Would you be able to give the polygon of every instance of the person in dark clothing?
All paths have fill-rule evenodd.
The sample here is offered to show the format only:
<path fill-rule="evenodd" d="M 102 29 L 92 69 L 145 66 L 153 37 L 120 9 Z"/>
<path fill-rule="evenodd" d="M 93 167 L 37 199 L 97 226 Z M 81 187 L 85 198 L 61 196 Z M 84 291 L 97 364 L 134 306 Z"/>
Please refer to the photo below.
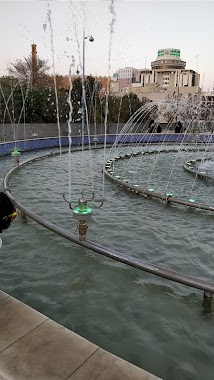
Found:
<path fill-rule="evenodd" d="M 0 192 L 0 233 L 2 233 L 2 231 L 8 228 L 17 215 L 17 211 L 12 202 L 9 198 L 4 192 Z M 0 247 L 1 245 L 1 240 L 0 242 Z"/>
<path fill-rule="evenodd" d="M 162 129 L 159 123 L 158 122 L 156 132 L 159 133 L 163 132 L 162 131 Z"/>
<path fill-rule="evenodd" d="M 182 133 L 183 131 L 183 127 L 181 121 L 180 121 L 176 124 L 175 129 L 175 133 Z"/>

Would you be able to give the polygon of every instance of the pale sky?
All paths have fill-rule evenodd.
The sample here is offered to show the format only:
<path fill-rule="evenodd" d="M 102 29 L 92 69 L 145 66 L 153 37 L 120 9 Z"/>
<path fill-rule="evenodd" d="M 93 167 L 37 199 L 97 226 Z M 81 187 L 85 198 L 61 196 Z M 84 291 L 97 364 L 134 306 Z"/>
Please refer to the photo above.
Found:
<path fill-rule="evenodd" d="M 43 59 L 47 59 L 51 65 L 54 58 L 56 74 L 68 75 L 73 55 L 75 60 L 75 66 L 79 65 L 79 52 L 82 57 L 83 25 L 85 25 L 86 35 L 93 35 L 94 39 L 92 43 L 86 40 L 85 49 L 85 68 L 86 74 L 99 75 L 107 75 L 109 68 L 109 48 L 111 45 L 110 64 L 110 75 L 119 68 L 130 66 L 137 68 L 151 67 L 151 61 L 156 59 L 158 49 L 167 48 L 181 49 L 181 59 L 186 61 L 186 68 L 198 71 L 201 76 L 200 84 L 204 91 L 213 90 L 214 76 L 213 66 L 214 60 L 213 38 L 214 34 L 214 1 L 152 1 L 114 0 L 114 7 L 116 21 L 112 22 L 113 14 L 109 8 L 111 2 L 107 0 L 89 1 L 47 1 L 43 0 L 37 1 L 0 1 L 0 28 L 1 32 L 0 45 L 0 76 L 7 75 L 7 68 L 9 64 L 17 59 L 22 59 L 31 53 L 31 44 L 36 43 L 38 56 Z M 113 23 L 113 32 L 110 46 L 110 28 Z M 84 8 L 85 10 L 85 24 L 83 20 Z"/>

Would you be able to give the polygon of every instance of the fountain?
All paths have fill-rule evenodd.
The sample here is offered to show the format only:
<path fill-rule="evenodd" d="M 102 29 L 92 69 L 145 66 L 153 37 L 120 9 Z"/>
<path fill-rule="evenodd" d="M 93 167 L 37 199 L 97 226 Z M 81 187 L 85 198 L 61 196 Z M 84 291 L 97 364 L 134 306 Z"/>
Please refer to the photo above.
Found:
<path fill-rule="evenodd" d="M 209 118 L 208 129 L 204 131 L 201 126 L 197 134 L 195 133 L 196 127 L 200 126 L 199 120 L 201 103 L 197 101 L 195 104 L 193 98 L 183 99 L 178 103 L 177 99 L 162 103 L 154 103 L 145 105 L 131 117 L 117 137 L 110 151 L 105 167 L 105 175 L 120 186 L 139 195 L 155 198 L 167 202 L 210 211 L 214 211 L 212 204 L 212 195 L 209 199 L 209 204 L 205 204 L 202 193 L 197 194 L 198 199 L 197 203 L 192 196 L 197 176 L 209 179 L 213 179 L 213 177 L 205 173 L 193 170 L 191 163 L 200 162 L 207 160 L 213 150 L 212 144 L 213 140 L 212 128 L 213 120 Z M 181 186 L 176 182 L 178 160 L 182 162 L 186 160 L 188 162 L 182 164 L 183 168 L 195 174 L 195 178 L 194 182 L 190 184 L 189 194 L 188 195 L 186 187 L 182 194 Z M 170 120 L 165 125 L 165 129 L 163 133 L 149 133 L 151 121 L 155 119 L 154 126 L 158 127 L 160 118 L 166 117 Z M 185 121 L 184 126 L 184 133 L 172 133 L 173 125 L 176 130 L 178 124 L 177 120 L 182 118 Z M 160 165 L 165 165 L 165 171 L 161 178 L 158 178 L 158 173 L 160 169 Z M 156 181 L 159 189 L 154 190 L 153 186 Z M 198 117 L 192 118 L 198 108 Z M 203 120 L 203 128 L 207 125 Z M 151 145 L 156 143 L 156 146 L 151 148 Z M 176 196 L 171 192 L 176 193 L 181 195 Z M 120 153 L 125 150 L 125 154 Z M 203 112 L 208 113 L 205 111 L 203 106 Z M 149 156 L 153 155 L 154 159 Z M 125 159 L 126 163 L 122 163 Z"/>
<path fill-rule="evenodd" d="M 100 344 L 104 348 L 141 366 L 164 377 L 165 370 L 177 357 L 175 368 L 180 366 L 184 359 L 181 352 L 178 353 L 176 343 L 167 350 L 168 360 L 166 365 L 160 352 L 153 349 L 150 345 L 156 338 L 158 331 L 165 340 L 161 339 L 164 346 L 164 341 L 171 341 L 172 333 L 164 328 L 165 324 L 174 332 L 173 326 L 178 317 L 188 333 L 188 339 L 194 352 L 199 349 L 195 342 L 195 338 L 208 342 L 211 327 L 200 313 L 201 300 L 196 290 L 189 290 L 177 284 L 173 284 L 144 273 L 143 275 L 136 270 L 118 264 L 114 265 L 108 260 L 100 258 L 89 251 L 71 244 L 29 222 L 23 225 L 18 219 L 4 237 L 1 261 L 1 287 L 6 291 L 83 336 Z M 211 215 L 201 210 L 200 214 L 190 213 L 182 209 L 164 206 L 160 203 L 138 200 L 134 193 L 123 194 L 123 188 L 116 188 L 111 182 L 106 183 L 105 203 L 99 211 L 94 210 L 95 217 L 90 223 L 86 238 L 95 241 L 98 249 L 102 245 L 121 252 L 124 259 L 129 251 L 134 259 L 150 262 L 153 269 L 158 264 L 205 280 L 212 279 L 211 247 L 208 243 L 211 237 Z M 63 173 L 64 182 L 58 181 L 61 176 L 61 166 L 58 156 L 50 155 L 44 160 L 36 160 L 29 165 L 19 166 L 19 172 L 15 171 L 9 182 L 13 197 L 38 215 L 68 231 L 76 229 L 76 222 L 68 215 L 66 204 L 62 200 L 63 184 L 66 180 L 66 172 Z M 72 198 L 74 199 L 79 187 L 79 169 L 81 165 L 81 151 L 72 153 L 76 159 L 71 162 L 72 176 Z M 92 155 L 95 162 L 95 184 L 97 192 L 102 189 L 102 150 L 93 150 Z M 180 168 L 178 181 L 184 186 L 187 179 L 192 179 Z M 121 344 L 125 330 L 131 351 L 123 350 Z M 154 353 L 158 365 L 155 370 L 149 358 Z M 202 189 L 211 190 L 211 186 L 201 181 L 198 185 Z M 84 151 L 85 170 L 88 166 L 89 160 L 88 152 Z M 157 317 L 169 321 L 162 324 L 157 322 Z M 5 270 L 9 274 L 11 281 L 2 275 Z M 67 154 L 63 154 L 63 167 L 67 161 Z M 189 351 L 188 362 L 195 363 Z M 181 329 L 180 334 L 183 343 L 186 339 Z M 209 353 L 206 353 L 206 363 L 209 362 Z M 31 153 L 22 153 L 23 159 Z M 10 167 L 9 156 L 5 163 Z M 142 351 L 144 359 L 149 354 L 147 361 L 142 360 Z M 86 187 L 86 193 L 90 193 L 90 187 Z M 134 353 L 134 360 L 130 357 L 130 352 Z M 194 375 L 194 370 L 192 366 L 190 370 Z M 147 154 L 148 159 L 154 156 Z M 164 156 L 170 157 L 170 152 Z M 184 235 L 184 229 L 189 233 Z M 204 337 L 204 327 L 207 331 Z M 203 248 L 202 241 L 206 242 Z"/>
<path fill-rule="evenodd" d="M 133 115 L 120 133 L 113 136 L 101 135 L 97 144 L 96 135 L 87 137 L 88 141 L 106 148 L 105 155 L 102 149 L 83 149 L 81 136 L 60 136 L 60 153 L 57 147 L 58 139 L 50 139 L 16 142 L 23 162 L 6 177 L 5 186 L 9 186 L 12 194 L 22 211 L 40 224 L 36 224 L 30 218 L 24 225 L 19 218 L 5 235 L 0 261 L 0 285 L 2 289 L 79 334 L 117 355 L 164 378 L 177 379 L 202 377 L 206 367 L 206 379 L 212 380 L 212 313 L 201 307 L 201 297 L 197 289 L 183 286 L 180 282 L 165 281 L 166 276 L 182 272 L 187 281 L 190 274 L 198 280 L 197 286 L 211 282 L 213 277 L 212 240 L 212 183 L 208 177 L 206 181 L 199 180 L 200 168 L 207 163 L 211 165 L 213 134 L 204 130 L 205 123 L 199 119 L 199 106 L 190 99 L 172 99 L 164 103 L 149 103 Z M 168 120 L 167 127 L 160 133 L 147 133 L 151 119 L 157 124 L 162 120 Z M 11 168 L 11 156 L 1 158 L 0 165 L 5 175 Z M 177 120 L 184 121 L 185 131 L 181 134 L 171 133 Z M 93 206 L 93 220 L 90 201 L 96 200 L 99 196 L 103 207 L 99 209 Z M 165 278 L 151 275 L 159 273 L 161 268 L 165 268 Z M 14 148 L 14 142 L 4 147 L 6 154 Z M 39 225 L 51 227 L 54 232 L 57 225 L 58 236 Z M 67 204 L 63 200 L 66 185 L 68 190 L 65 196 L 72 211 L 68 210 Z M 43 154 L 29 151 L 43 147 Z M 104 174 L 113 181 L 105 181 Z M 148 273 L 139 271 L 143 266 Z M 86 221 L 90 223 L 87 231 Z"/>

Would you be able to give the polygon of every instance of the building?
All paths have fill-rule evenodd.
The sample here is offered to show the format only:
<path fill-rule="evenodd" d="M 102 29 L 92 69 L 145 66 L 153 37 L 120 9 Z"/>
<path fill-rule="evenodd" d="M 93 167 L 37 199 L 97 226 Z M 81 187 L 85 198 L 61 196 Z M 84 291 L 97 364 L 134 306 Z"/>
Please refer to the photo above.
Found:
<path fill-rule="evenodd" d="M 132 83 L 136 82 L 136 77 L 138 70 L 132 67 L 126 67 L 122 69 L 120 69 L 115 73 L 113 75 L 113 80 L 117 79 L 115 80 L 118 82 L 119 92 L 124 92 L 128 91 Z"/>
<path fill-rule="evenodd" d="M 145 97 L 151 100 L 156 101 L 164 100 L 166 98 L 170 96 L 181 95 L 187 96 L 190 94 L 196 94 L 200 92 L 199 82 L 200 76 L 198 73 L 190 69 L 186 69 L 186 62 L 180 59 L 180 49 L 168 48 L 170 49 L 159 49 L 156 60 L 151 62 L 151 69 L 146 68 L 144 69 L 136 69 L 130 68 L 120 69 L 118 73 L 119 90 L 118 93 L 120 96 L 128 91 L 137 94 L 140 100 Z M 129 69 L 129 77 L 126 76 L 126 70 Z M 111 90 L 118 89 L 114 85 Z"/>
<path fill-rule="evenodd" d="M 111 84 L 111 78 L 107 76 L 98 76 L 100 77 L 95 77 L 97 81 L 98 80 L 101 85 L 101 91 L 105 94 L 110 92 Z"/>

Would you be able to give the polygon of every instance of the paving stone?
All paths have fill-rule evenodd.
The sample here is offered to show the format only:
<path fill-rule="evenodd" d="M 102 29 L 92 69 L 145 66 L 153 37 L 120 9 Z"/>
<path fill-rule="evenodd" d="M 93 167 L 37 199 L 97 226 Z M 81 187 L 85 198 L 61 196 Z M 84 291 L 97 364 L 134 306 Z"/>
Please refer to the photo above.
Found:
<path fill-rule="evenodd" d="M 8 295 L 8 294 L 0 290 L 0 302 L 4 299 L 11 296 Z"/>
<path fill-rule="evenodd" d="M 66 380 L 100 380 L 161 380 L 161 379 L 140 368 L 135 366 L 130 363 L 111 354 L 101 349 L 99 349 L 73 374 Z"/>
<path fill-rule="evenodd" d="M 0 291 L 0 380 L 110 380 L 160 380 L 159 378 L 101 349 L 97 346 L 65 328 L 15 299 Z"/>
<path fill-rule="evenodd" d="M 0 354 L 0 376 L 4 376 L 5 379 L 18 380 L 65 380 L 93 354 L 98 348 L 97 346 L 56 323 L 54 321 L 48 320 L 22 338 Z"/>
<path fill-rule="evenodd" d="M 0 352 L 22 337 L 28 333 L 43 322 L 49 318 L 36 311 L 12 297 L 7 297 L 0 302 Z"/>

